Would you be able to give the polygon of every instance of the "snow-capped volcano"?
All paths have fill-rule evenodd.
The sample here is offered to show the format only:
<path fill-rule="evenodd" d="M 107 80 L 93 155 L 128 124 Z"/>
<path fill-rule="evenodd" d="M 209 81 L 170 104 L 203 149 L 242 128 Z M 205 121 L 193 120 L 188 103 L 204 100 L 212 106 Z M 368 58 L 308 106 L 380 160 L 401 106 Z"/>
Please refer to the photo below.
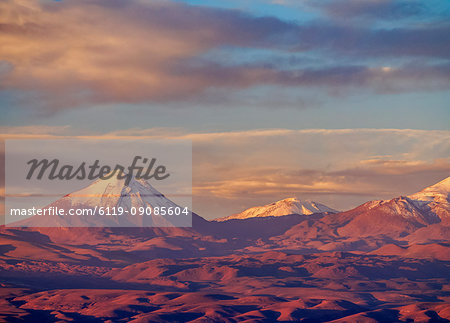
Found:
<path fill-rule="evenodd" d="M 64 210 L 64 214 L 36 215 L 29 218 L 9 225 L 43 227 L 159 227 L 190 226 L 190 210 L 183 213 L 162 216 L 154 213 L 156 207 L 159 211 L 163 206 L 166 210 L 177 208 L 183 211 L 185 207 L 179 206 L 167 198 L 153 187 L 146 180 L 132 178 L 128 185 L 125 185 L 125 179 L 118 179 L 114 176 L 108 180 L 99 179 L 83 189 L 68 194 L 42 209 L 57 209 Z M 69 214 L 69 210 L 92 210 L 91 214 Z"/>
<path fill-rule="evenodd" d="M 430 212 L 436 215 L 441 219 L 450 217 L 450 177 L 449 177 L 435 184 L 424 189 L 419 192 L 408 196 L 419 209 L 425 210 Z"/>
<path fill-rule="evenodd" d="M 443 202 L 448 204 L 450 193 L 450 177 L 447 178 L 414 194 L 408 196 L 410 199 L 418 201 L 426 201 L 430 202 L 439 200 L 437 201 Z"/>
<path fill-rule="evenodd" d="M 338 230 L 340 234 L 347 235 L 354 235 L 363 236 L 381 234 L 385 234 L 401 236 L 408 234 L 420 228 L 433 224 L 440 224 L 448 226 L 450 218 L 450 205 L 449 201 L 450 185 L 450 177 L 449 177 L 438 183 L 426 188 L 419 192 L 408 196 L 402 196 L 388 200 L 382 200 L 370 201 L 363 204 L 354 209 L 344 212 L 339 215 L 346 224 Z"/>
<path fill-rule="evenodd" d="M 319 213 L 336 213 L 337 211 L 317 202 L 307 200 L 303 201 L 294 197 L 285 199 L 263 206 L 252 207 L 240 213 L 214 220 L 220 222 L 235 219 L 244 219 L 258 217 L 267 217 L 271 216 L 276 217 L 293 214 L 304 215 L 309 215 Z"/>
<path fill-rule="evenodd" d="M 76 207 L 81 206 L 94 208 L 95 206 L 100 207 L 142 207 L 149 206 L 153 207 L 162 206 L 177 206 L 154 188 L 146 180 L 132 178 L 129 184 L 125 186 L 125 179 L 118 179 L 114 177 L 106 180 L 98 179 L 87 187 L 78 191 L 69 194 L 58 201 L 70 200 L 72 206 Z"/>

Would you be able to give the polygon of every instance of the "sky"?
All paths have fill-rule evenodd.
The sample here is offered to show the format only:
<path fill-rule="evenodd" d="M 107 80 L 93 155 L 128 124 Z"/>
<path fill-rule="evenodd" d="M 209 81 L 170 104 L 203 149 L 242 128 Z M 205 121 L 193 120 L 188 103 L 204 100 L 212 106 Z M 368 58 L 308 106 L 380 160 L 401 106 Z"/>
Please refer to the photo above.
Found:
<path fill-rule="evenodd" d="M 193 139 L 193 187 L 194 211 L 208 219 L 239 212 L 246 208 L 293 196 L 315 200 L 341 210 L 351 208 L 370 199 L 390 198 L 411 193 L 450 175 L 450 3 L 445 0 L 416 1 L 412 0 L 229 0 L 225 1 L 119 0 L 69 1 L 8 0 L 0 2 L 0 131 L 4 139 L 90 136 L 97 137 L 179 137 Z"/>

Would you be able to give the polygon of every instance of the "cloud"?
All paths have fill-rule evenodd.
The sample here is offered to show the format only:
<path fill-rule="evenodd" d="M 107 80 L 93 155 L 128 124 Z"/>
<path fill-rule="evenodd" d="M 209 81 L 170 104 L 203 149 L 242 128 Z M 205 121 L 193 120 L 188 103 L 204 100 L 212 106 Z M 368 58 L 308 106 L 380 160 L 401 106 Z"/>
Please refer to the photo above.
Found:
<path fill-rule="evenodd" d="M 270 203 L 278 199 L 295 196 L 319 201 L 338 209 L 348 209 L 371 199 L 391 198 L 416 192 L 450 175 L 450 131 L 402 129 L 306 129 L 302 130 L 276 129 L 203 133 L 190 133 L 177 129 L 145 129 L 133 128 L 124 130 L 101 134 L 78 136 L 84 138 L 118 140 L 122 139 L 167 138 L 193 140 L 193 189 L 195 210 L 205 217 L 222 216 L 241 211 L 247 207 Z M 0 134 L 4 138 L 72 138 L 65 127 L 9 128 L 6 133 Z"/>
<path fill-rule="evenodd" d="M 70 128 L 70 126 L 55 126 L 39 125 L 34 126 L 0 126 L 0 133 L 3 139 L 9 135 L 15 135 L 13 134 L 22 135 L 38 135 L 36 136 L 43 135 L 62 135 L 67 134 L 67 132 Z"/>
<path fill-rule="evenodd" d="M 211 188 L 212 178 L 221 183 L 220 188 L 228 187 L 227 193 L 231 194 L 230 186 L 236 188 L 236 196 L 253 186 L 255 194 L 262 191 L 279 192 L 289 192 L 288 187 L 294 192 L 348 194 L 373 194 L 377 192 L 386 192 L 390 186 L 382 186 L 375 188 L 371 183 L 377 176 L 396 177 L 395 180 L 404 175 L 429 173 L 439 173 L 439 177 L 450 172 L 450 160 L 448 160 L 450 132 L 441 131 L 396 130 L 382 129 L 346 129 L 338 130 L 313 129 L 309 130 L 275 130 L 193 135 L 195 164 L 203 178 L 208 178 L 207 188 Z M 373 155 L 390 156 L 389 158 L 374 158 Z M 211 175 L 204 176 L 208 169 Z M 237 180 L 238 184 L 232 184 Z"/>
<path fill-rule="evenodd" d="M 448 89 L 449 64 L 444 60 L 450 55 L 449 28 L 446 24 L 408 28 L 375 29 L 365 26 L 338 25 L 322 19 L 302 24 L 284 21 L 273 17 L 257 17 L 237 10 L 202 7 L 167 1 L 144 2 L 135 0 L 51 2 L 27 0 L 8 0 L 0 3 L 0 89 L 29 106 L 53 110 L 95 103 L 125 102 L 130 103 L 187 100 L 204 96 L 211 90 L 223 90 L 228 96 L 234 91 L 262 85 L 329 88 L 333 91 L 344 88 L 365 87 L 381 92 L 392 92 Z M 256 61 L 251 64 L 228 64 L 203 56 L 213 50 L 223 50 L 228 47 L 235 47 L 242 51 L 257 48 L 271 51 L 319 53 L 326 60 L 331 57 L 352 57 L 353 64 L 298 66 L 292 70 L 286 70 L 274 63 Z M 371 57 L 428 57 L 445 59 L 439 63 L 402 64 L 391 68 L 368 66 L 364 61 Z"/>
<path fill-rule="evenodd" d="M 225 44 L 243 46 L 259 45 L 269 47 L 279 44 L 276 37 L 290 31 L 291 25 L 274 18 L 253 18 L 237 11 L 201 8 L 167 2 L 107 1 L 54 2 L 48 3 L 32 1 L 6 1 L 1 4 L 2 20 L 0 39 L 2 46 L 1 59 L 13 65 L 13 69 L 2 80 L 2 88 L 30 90 L 32 98 L 53 100 L 55 105 L 72 105 L 84 101 L 96 102 L 113 101 L 139 102 L 147 100 L 164 100 L 188 97 L 210 86 L 226 86 L 232 83 L 237 87 L 250 83 L 261 74 L 258 69 L 226 69 L 219 66 L 185 67 L 182 61 L 211 49 Z"/>
<path fill-rule="evenodd" d="M 400 160 L 378 159 L 370 159 L 361 161 L 361 165 L 372 171 L 373 173 L 394 175 L 398 175 L 422 172 L 433 171 L 433 170 L 440 171 L 448 171 L 450 174 L 450 161 L 444 158 L 440 159 L 436 159 L 433 163 L 427 163 L 423 161 L 415 160 Z"/>
<path fill-rule="evenodd" d="M 228 215 L 252 206 L 268 204 L 280 199 L 295 196 L 304 199 L 311 199 L 341 210 L 349 209 L 372 199 L 389 199 L 397 196 L 411 194 L 450 176 L 450 132 L 444 131 L 403 130 L 389 129 L 338 129 L 278 130 L 268 130 L 203 134 L 192 134 L 194 163 L 193 184 L 194 204 L 200 213 L 208 217 Z"/>
<path fill-rule="evenodd" d="M 298 49 L 309 49 L 314 48 L 327 49 L 342 55 L 349 55 L 356 58 L 387 57 L 394 57 L 400 55 L 403 57 L 429 57 L 448 58 L 450 51 L 450 45 L 444 43 L 448 38 L 450 27 L 447 23 L 439 23 L 429 26 L 417 26 L 399 27 L 386 29 L 369 26 L 359 26 L 344 24 L 335 24 L 321 20 L 300 27 L 301 39 Z"/>
<path fill-rule="evenodd" d="M 320 8 L 332 17 L 347 18 L 355 18 L 392 19 L 398 19 L 412 17 L 416 17 L 427 12 L 427 7 L 418 1 L 410 0 L 363 0 L 331 0 L 329 1 L 308 1 L 308 4 L 314 7 Z"/>

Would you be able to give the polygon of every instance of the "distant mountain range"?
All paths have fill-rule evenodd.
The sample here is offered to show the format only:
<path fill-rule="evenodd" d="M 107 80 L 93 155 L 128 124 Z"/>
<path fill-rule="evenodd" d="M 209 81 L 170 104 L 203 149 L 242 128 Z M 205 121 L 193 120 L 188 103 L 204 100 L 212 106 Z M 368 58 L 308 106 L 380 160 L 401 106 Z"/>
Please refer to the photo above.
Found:
<path fill-rule="evenodd" d="M 449 216 L 450 212 L 449 191 L 450 193 L 450 176 L 442 181 L 436 184 L 426 188 L 419 192 L 405 197 L 403 196 L 389 200 L 376 200 L 367 202 L 354 209 L 362 213 L 371 210 L 374 212 L 393 215 L 398 214 L 405 218 L 415 218 L 419 223 L 429 224 L 446 220 Z M 213 220 L 220 222 L 236 219 L 246 219 L 260 217 L 276 217 L 294 214 L 302 215 L 323 214 L 331 214 L 339 212 L 325 205 L 309 200 L 302 201 L 294 197 L 285 199 L 263 206 L 252 207 L 240 213 Z"/>
<path fill-rule="evenodd" d="M 395 241 L 402 243 L 424 243 L 446 241 L 450 238 L 449 177 L 444 180 L 417 193 L 388 200 L 369 201 L 349 211 L 339 212 L 319 203 L 291 198 L 279 201 L 265 206 L 251 208 L 235 215 L 211 221 L 210 222 L 192 212 L 192 227 L 173 227 L 177 217 L 147 217 L 143 216 L 111 217 L 100 216 L 93 218 L 38 218 L 34 217 L 24 220 L 19 224 L 31 227 L 27 231 L 38 231 L 55 241 L 62 242 L 72 242 L 82 237 L 90 244 L 95 244 L 101 241 L 119 246 L 130 238 L 146 242 L 140 245 L 146 250 L 158 250 L 162 253 L 183 255 L 210 254 L 224 254 L 240 250 L 247 252 L 270 249 L 285 250 L 374 250 L 385 244 Z M 127 185 L 120 181 L 112 179 L 108 181 L 97 181 L 84 189 L 67 195 L 50 205 L 68 209 L 72 207 L 92 208 L 96 206 L 177 206 L 146 182 L 133 180 Z M 99 228 L 45 228 L 47 223 L 54 225 L 55 221 L 63 227 L 69 225 L 82 227 L 92 223 Z M 148 239 L 160 238 L 149 244 Z M 143 226 L 140 228 L 124 228 L 130 226 Z M 196 248 L 190 244 L 196 240 Z M 167 245 L 178 245 L 175 249 Z"/>
<path fill-rule="evenodd" d="M 318 203 L 289 199 L 244 211 L 241 219 L 231 217 L 217 221 L 208 221 L 193 213 L 191 227 L 0 227 L 0 284 L 4 300 L 0 305 L 0 321 L 77 321 L 184 322 L 240 321 L 265 322 L 281 321 L 330 322 L 438 322 L 440 318 L 450 319 L 448 308 L 450 245 L 449 178 L 414 194 L 381 201 L 370 201 L 346 212 L 337 212 Z M 115 181 L 94 183 L 85 189 L 70 194 L 51 204 L 60 207 L 129 206 L 134 205 L 174 205 L 168 199 L 146 183 L 132 180 L 129 185 Z M 154 220 L 137 217 L 126 221 L 148 221 Z M 68 218 L 56 218 L 62 226 Z M 96 224 L 108 223 L 100 216 Z M 119 219 L 112 218 L 113 224 L 122 224 Z M 31 218 L 29 224 L 42 223 Z"/>

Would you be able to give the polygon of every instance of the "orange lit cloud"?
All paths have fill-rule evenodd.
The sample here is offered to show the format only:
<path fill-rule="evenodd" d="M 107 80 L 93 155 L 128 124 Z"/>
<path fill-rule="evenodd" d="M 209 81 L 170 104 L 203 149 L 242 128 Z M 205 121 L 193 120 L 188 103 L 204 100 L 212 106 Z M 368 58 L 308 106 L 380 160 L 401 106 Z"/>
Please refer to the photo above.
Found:
<path fill-rule="evenodd" d="M 46 3 L 29 0 L 16 1 L 12 0 L 0 3 L 0 18 L 2 22 L 0 35 L 1 51 L 0 58 L 3 62 L 3 88 L 28 90 L 34 92 L 38 100 L 53 101 L 54 106 L 69 106 L 85 102 L 139 102 L 147 100 L 165 100 L 191 96 L 211 86 L 228 86 L 235 87 L 251 85 L 268 73 L 260 68 L 223 68 L 217 65 L 212 65 L 191 68 L 182 62 L 218 45 L 223 41 L 236 44 L 245 42 L 247 37 L 233 36 L 233 30 L 227 31 L 225 25 L 247 20 L 238 14 L 231 14 L 220 22 L 215 19 L 220 12 L 205 9 L 199 10 L 165 1 L 144 2 L 132 1 L 103 2 L 99 1 L 61 2 Z"/>
<path fill-rule="evenodd" d="M 82 136 L 83 138 L 104 139 L 182 138 L 193 140 L 193 182 L 194 206 L 200 214 L 210 217 L 213 208 L 223 207 L 222 215 L 240 211 L 243 207 L 268 203 L 278 199 L 295 196 L 317 200 L 338 209 L 346 209 L 370 199 L 390 198 L 415 192 L 450 175 L 450 131 L 440 131 L 385 129 L 316 129 L 298 130 L 276 129 L 212 133 L 186 133 L 179 129 L 165 129 L 165 133 L 157 129 L 131 129 L 92 136 Z M 16 133 L 12 127 L 7 129 L 9 133 L 2 135 L 10 138 L 51 137 L 56 138 L 64 137 L 69 128 L 41 128 L 39 133 L 38 129 L 17 128 Z M 19 133 L 28 129 L 33 135 Z"/>
<path fill-rule="evenodd" d="M 275 18 L 251 16 L 240 11 L 199 7 L 168 1 L 145 1 L 129 0 L 105 1 L 59 1 L 7 0 L 0 3 L 0 83 L 3 90 L 22 91 L 18 97 L 30 106 L 56 110 L 85 104 L 126 102 L 131 103 L 189 100 L 205 94 L 208 90 L 221 89 L 228 91 L 226 97 L 231 95 L 230 90 L 268 84 L 293 87 L 367 87 L 383 92 L 407 91 L 413 89 L 439 90 L 448 88 L 449 64 L 433 65 L 409 65 L 393 67 L 370 67 L 363 64 L 295 68 L 287 70 L 273 64 L 258 61 L 253 64 L 225 64 L 212 58 L 207 59 L 202 56 L 212 50 L 225 46 L 272 49 L 284 51 L 315 50 L 345 52 L 350 48 L 361 49 L 362 53 L 357 52 L 351 55 L 383 53 L 387 56 L 400 53 L 415 53 L 415 48 L 424 49 L 416 55 L 442 56 L 446 53 L 440 42 L 430 44 L 428 39 L 438 39 L 448 31 L 443 29 L 417 32 L 413 30 L 389 31 L 354 30 L 337 26 L 320 25 L 298 25 Z M 369 36 L 375 49 L 357 46 L 358 42 L 366 45 Z M 312 40 L 311 33 L 321 35 Z M 401 40 L 414 39 L 414 44 Z M 386 38 L 390 40 L 389 46 L 384 45 Z M 426 41 L 424 46 L 416 45 Z"/>

